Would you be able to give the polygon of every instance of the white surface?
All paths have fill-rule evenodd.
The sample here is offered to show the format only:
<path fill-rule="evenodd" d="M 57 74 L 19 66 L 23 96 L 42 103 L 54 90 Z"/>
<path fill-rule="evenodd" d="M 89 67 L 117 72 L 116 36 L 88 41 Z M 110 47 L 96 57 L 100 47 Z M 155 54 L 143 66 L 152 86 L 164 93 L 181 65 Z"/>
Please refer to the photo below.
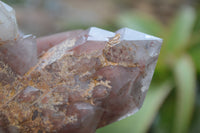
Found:
<path fill-rule="evenodd" d="M 91 41 L 109 41 L 109 38 L 111 38 L 115 36 L 115 33 L 109 31 L 94 27 L 90 27 L 92 28 L 88 29 L 89 31 L 88 35 L 88 39 L 86 40 Z"/>

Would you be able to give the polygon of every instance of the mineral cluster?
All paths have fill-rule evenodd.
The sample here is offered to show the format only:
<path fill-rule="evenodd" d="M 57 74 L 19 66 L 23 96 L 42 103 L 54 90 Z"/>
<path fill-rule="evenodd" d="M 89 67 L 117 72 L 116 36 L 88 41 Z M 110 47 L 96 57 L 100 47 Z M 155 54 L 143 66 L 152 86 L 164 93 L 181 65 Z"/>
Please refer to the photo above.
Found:
<path fill-rule="evenodd" d="M 123 28 L 115 32 L 115 33 L 97 28 L 93 27 L 85 31 L 81 31 L 75 35 L 68 37 L 67 39 L 51 48 L 37 58 L 37 47 L 33 37 L 19 37 L 18 39 L 10 38 L 6 39 L 6 43 L 0 44 L 0 133 L 79 133 L 94 133 L 96 129 L 104 126 L 133 114 L 138 111 L 141 107 L 152 78 L 158 57 L 162 42 L 160 38 L 155 37 L 127 28 Z M 5 32 L 10 32 L 14 34 L 15 30 L 9 31 L 0 30 L 0 37 L 4 37 Z M 0 21 L 5 12 L 0 7 Z M 5 27 L 0 24 L 0 28 Z M 7 22 L 11 23 L 11 20 Z"/>

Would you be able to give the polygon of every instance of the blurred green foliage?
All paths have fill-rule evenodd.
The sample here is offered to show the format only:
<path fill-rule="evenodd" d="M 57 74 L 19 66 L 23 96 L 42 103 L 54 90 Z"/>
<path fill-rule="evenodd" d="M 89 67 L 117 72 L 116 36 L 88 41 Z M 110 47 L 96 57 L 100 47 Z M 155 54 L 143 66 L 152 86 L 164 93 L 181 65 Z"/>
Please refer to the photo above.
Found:
<path fill-rule="evenodd" d="M 116 22 L 117 28 L 123 27 L 127 27 L 160 37 L 164 40 L 155 72 L 150 88 L 141 110 L 134 115 L 128 118 L 112 124 L 98 130 L 97 133 L 143 133 L 147 132 L 160 133 L 179 133 L 194 132 L 192 133 L 200 132 L 200 108 L 199 99 L 197 98 L 198 92 L 197 83 L 199 83 L 197 76 L 200 72 L 200 11 L 187 6 L 182 8 L 181 8 L 169 26 L 165 26 L 153 17 L 149 15 L 131 11 L 120 15 Z"/>

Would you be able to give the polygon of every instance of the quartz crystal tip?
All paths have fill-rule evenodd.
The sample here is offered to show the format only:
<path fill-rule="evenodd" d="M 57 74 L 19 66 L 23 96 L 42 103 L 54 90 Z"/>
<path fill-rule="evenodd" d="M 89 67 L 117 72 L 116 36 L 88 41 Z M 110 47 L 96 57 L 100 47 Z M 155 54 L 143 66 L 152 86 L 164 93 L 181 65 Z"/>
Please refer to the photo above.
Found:
<path fill-rule="evenodd" d="M 15 14 L 15 12 L 13 8 L 6 4 L 1 1 L 0 2 L 0 44 L 2 44 L 4 42 L 13 41 L 11 40 L 16 40 L 19 35 L 18 27 L 17 24 Z"/>

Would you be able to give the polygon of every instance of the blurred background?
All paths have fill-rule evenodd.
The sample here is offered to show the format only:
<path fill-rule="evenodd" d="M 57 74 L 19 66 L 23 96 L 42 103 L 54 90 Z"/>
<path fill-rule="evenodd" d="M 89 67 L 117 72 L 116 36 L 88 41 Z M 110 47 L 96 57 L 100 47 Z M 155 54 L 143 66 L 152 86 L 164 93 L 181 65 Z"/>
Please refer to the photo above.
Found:
<path fill-rule="evenodd" d="M 94 26 L 109 30 L 114 31 L 122 27 L 128 27 L 143 32 L 163 38 L 164 42 L 161 51 L 158 62 L 151 85 L 143 106 L 139 112 L 130 117 L 97 130 L 97 133 L 174 133 L 200 133 L 200 0 L 2 0 L 15 8 L 20 29 L 26 34 L 32 34 L 38 36 L 47 35 L 68 30 L 79 29 L 85 29 L 89 27 Z"/>

